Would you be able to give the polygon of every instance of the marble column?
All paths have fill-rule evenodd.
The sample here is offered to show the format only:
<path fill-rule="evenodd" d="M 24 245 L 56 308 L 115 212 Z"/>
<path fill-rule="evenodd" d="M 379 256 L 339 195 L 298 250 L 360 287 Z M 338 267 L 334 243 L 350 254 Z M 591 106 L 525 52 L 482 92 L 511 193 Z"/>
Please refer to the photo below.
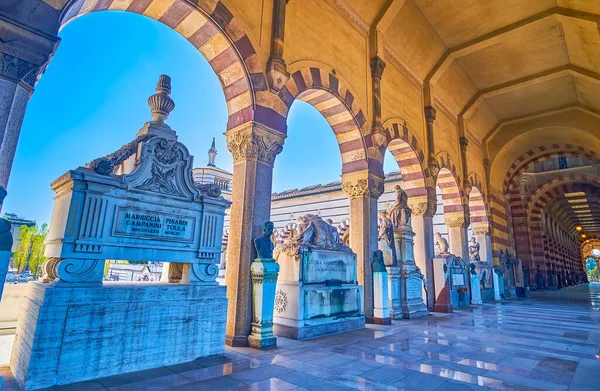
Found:
<path fill-rule="evenodd" d="M 371 264 L 373 254 L 378 248 L 378 240 L 377 200 L 384 190 L 384 178 L 367 171 L 342 174 L 342 189 L 350 201 L 350 247 L 357 255 L 357 265 L 358 283 L 363 286 L 365 321 L 373 324 L 373 281 Z"/>
<path fill-rule="evenodd" d="M 434 198 L 431 202 L 423 202 L 415 204 L 408 203 L 412 210 L 411 223 L 412 221 L 412 229 L 415 234 L 414 239 L 414 252 L 415 264 L 425 276 L 428 285 L 433 283 L 432 266 L 432 261 L 434 257 L 435 248 L 433 234 L 433 217 L 435 213 L 436 201 Z M 424 284 L 423 289 L 423 297 L 427 298 L 426 302 L 429 307 L 433 306 L 434 300 L 434 294 L 433 290 L 427 290 Z"/>
<path fill-rule="evenodd" d="M 257 257 L 252 239 L 262 235 L 263 223 L 270 220 L 273 166 L 275 157 L 281 152 L 285 136 L 254 121 L 226 131 L 227 146 L 233 156 L 234 162 L 232 196 L 228 242 L 226 278 L 228 305 L 228 315 L 226 333 L 226 343 L 231 346 L 247 346 L 251 328 L 252 317 L 251 263 Z"/>
<path fill-rule="evenodd" d="M 468 238 L 464 215 L 461 213 L 455 215 L 445 216 L 445 224 L 448 230 L 449 252 L 462 258 L 465 262 L 469 262 L 468 243 Z"/>
<path fill-rule="evenodd" d="M 7 188 L 16 148 L 28 101 L 39 76 L 44 70 L 49 58 L 56 48 L 59 38 L 53 35 L 45 33 L 22 23 L 14 24 L 7 18 L 0 18 L 0 29 L 2 33 L 2 40 L 0 40 L 0 186 Z"/>
<path fill-rule="evenodd" d="M 480 261 L 486 263 L 491 266 L 493 266 L 493 258 L 492 251 L 491 238 L 489 228 L 489 223 L 483 224 L 475 224 L 471 227 L 473 236 L 475 237 L 477 242 L 480 246 L 479 253 L 480 257 Z"/>

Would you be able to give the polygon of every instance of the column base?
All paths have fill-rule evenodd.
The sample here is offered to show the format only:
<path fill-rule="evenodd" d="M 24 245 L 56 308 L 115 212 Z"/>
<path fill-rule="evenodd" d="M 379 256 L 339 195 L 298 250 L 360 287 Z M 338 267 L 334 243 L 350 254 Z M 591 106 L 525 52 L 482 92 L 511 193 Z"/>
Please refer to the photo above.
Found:
<path fill-rule="evenodd" d="M 391 325 L 391 318 L 387 317 L 388 318 L 381 318 L 373 317 L 373 322 L 374 324 L 383 325 Z"/>
<path fill-rule="evenodd" d="M 260 336 L 250 335 L 247 339 L 248 346 L 252 348 L 263 350 L 273 349 L 277 347 L 277 339 L 274 335 L 266 336 Z"/>
<path fill-rule="evenodd" d="M 453 308 L 451 304 L 449 304 L 435 303 L 433 307 L 434 312 L 451 313 L 453 312 Z"/>
<path fill-rule="evenodd" d="M 248 347 L 248 337 L 244 336 L 234 336 L 226 335 L 226 345 L 232 347 Z"/>

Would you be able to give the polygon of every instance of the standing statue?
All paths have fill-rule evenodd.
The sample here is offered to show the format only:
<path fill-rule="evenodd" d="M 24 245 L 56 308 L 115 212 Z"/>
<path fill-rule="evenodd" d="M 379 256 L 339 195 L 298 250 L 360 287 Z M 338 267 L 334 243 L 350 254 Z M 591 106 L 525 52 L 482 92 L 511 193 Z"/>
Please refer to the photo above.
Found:
<path fill-rule="evenodd" d="M 480 244 L 477 242 L 475 237 L 473 236 L 470 241 L 471 241 L 470 245 L 469 246 L 469 256 L 470 262 L 475 263 L 481 262 L 480 261 L 480 253 L 479 255 L 480 248 Z"/>
<path fill-rule="evenodd" d="M 379 221 L 380 221 L 378 234 L 379 250 L 381 250 L 383 254 L 384 262 L 386 266 L 396 266 L 398 261 L 396 253 L 394 235 L 394 229 L 392 221 L 388 217 L 387 211 L 379 211 Z"/>
<path fill-rule="evenodd" d="M 408 197 L 406 192 L 397 184 L 394 188 L 396 195 L 395 201 L 389 211 L 390 219 L 393 225 L 397 227 L 410 226 L 411 220 L 411 215 L 412 211 L 408 204 Z"/>
<path fill-rule="evenodd" d="M 255 239 L 254 242 L 258 258 L 261 259 L 273 259 L 273 255 L 274 245 L 272 239 L 271 240 L 274 230 L 274 226 L 273 222 L 269 221 L 263 224 L 263 235 Z"/>
<path fill-rule="evenodd" d="M 439 256 L 448 254 L 449 246 L 447 240 L 441 236 L 442 235 L 438 232 L 437 231 L 434 235 L 435 253 L 436 256 Z"/>

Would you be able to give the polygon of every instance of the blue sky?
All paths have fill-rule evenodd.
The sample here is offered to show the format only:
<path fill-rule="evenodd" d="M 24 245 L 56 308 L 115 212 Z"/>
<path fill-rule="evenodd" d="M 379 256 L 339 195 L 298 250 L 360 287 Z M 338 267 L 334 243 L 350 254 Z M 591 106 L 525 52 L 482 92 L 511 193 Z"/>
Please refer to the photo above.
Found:
<path fill-rule="evenodd" d="M 223 92 L 216 76 L 203 56 L 177 32 L 158 22 L 136 14 L 111 11 L 91 14 L 76 19 L 63 28 L 60 34 L 62 41 L 46 72 L 42 77 L 28 105 L 8 187 L 9 194 L 3 207 L 3 212 L 10 212 L 42 223 L 49 222 L 53 205 L 53 193 L 49 184 L 65 172 L 111 152 L 133 139 L 138 129 L 151 118 L 147 98 L 152 94 L 159 74 L 168 74 L 172 79 L 172 96 L 177 106 L 167 121 L 195 157 L 195 166 L 204 165 L 212 137 L 216 137 L 218 167 L 232 170 L 232 158 L 226 147 L 223 133 L 226 129 L 227 111 Z M 341 159 L 335 138 L 328 124 L 318 111 L 304 102 L 296 101 L 291 108 L 288 119 L 288 138 L 275 164 L 273 191 L 279 191 L 338 180 L 341 172 Z M 386 172 L 398 168 L 390 159 L 386 159 Z"/>

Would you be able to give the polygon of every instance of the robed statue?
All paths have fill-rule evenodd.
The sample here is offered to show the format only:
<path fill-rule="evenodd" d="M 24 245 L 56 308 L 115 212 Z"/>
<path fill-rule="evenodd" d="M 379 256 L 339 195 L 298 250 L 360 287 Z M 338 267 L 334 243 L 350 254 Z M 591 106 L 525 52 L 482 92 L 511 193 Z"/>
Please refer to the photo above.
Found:
<path fill-rule="evenodd" d="M 379 218 L 378 243 L 378 248 L 382 251 L 384 262 L 386 266 L 397 266 L 398 261 L 395 247 L 394 232 L 394 226 L 386 211 L 379 211 Z"/>
<path fill-rule="evenodd" d="M 438 232 L 437 231 L 434 235 L 435 255 L 437 256 L 444 255 L 448 254 L 449 246 L 447 240 L 441 236 L 442 235 Z"/>
<path fill-rule="evenodd" d="M 283 244 L 279 245 L 275 250 L 276 256 L 282 251 L 290 255 L 297 255 L 303 250 L 313 249 L 322 250 L 335 251 L 352 252 L 352 250 L 342 242 L 336 227 L 331 224 L 332 220 L 324 221 L 321 217 L 311 214 L 307 214 L 297 218 L 297 227 L 294 234 L 291 238 L 285 239 Z"/>
<path fill-rule="evenodd" d="M 475 263 L 477 263 L 481 261 L 480 254 L 479 255 L 480 248 L 480 244 L 475 240 L 477 239 L 473 236 L 470 240 L 469 251 L 469 256 L 470 262 Z"/>
<path fill-rule="evenodd" d="M 272 239 L 271 240 L 274 230 L 274 226 L 273 222 L 269 221 L 263 224 L 263 235 L 255 239 L 254 242 L 258 258 L 261 259 L 273 259 L 273 255 L 274 245 Z"/>
<path fill-rule="evenodd" d="M 410 226 L 411 220 L 410 220 L 412 211 L 408 204 L 408 196 L 406 192 L 397 184 L 394 188 L 396 194 L 395 201 L 391 208 L 388 211 L 392 224 L 396 227 Z"/>

